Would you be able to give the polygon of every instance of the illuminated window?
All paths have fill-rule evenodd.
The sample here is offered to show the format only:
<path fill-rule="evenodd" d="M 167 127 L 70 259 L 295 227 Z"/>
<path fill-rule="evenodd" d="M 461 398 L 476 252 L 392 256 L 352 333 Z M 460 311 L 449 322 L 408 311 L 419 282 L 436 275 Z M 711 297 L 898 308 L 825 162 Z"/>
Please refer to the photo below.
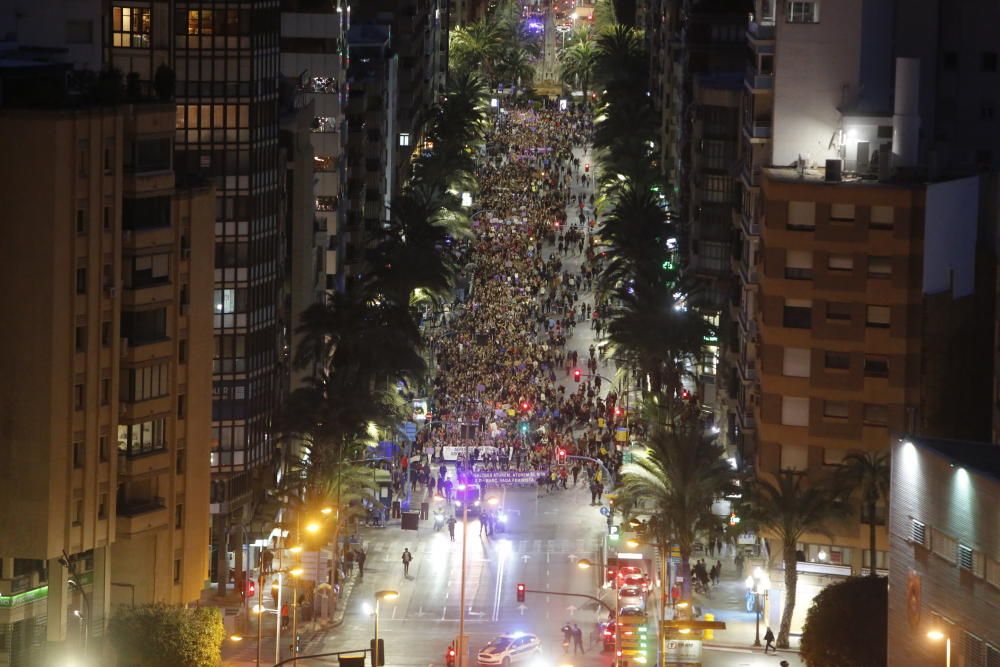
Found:
<path fill-rule="evenodd" d="M 815 0 L 798 1 L 794 0 L 788 3 L 788 12 L 787 19 L 789 23 L 819 23 L 819 2 Z"/>
<path fill-rule="evenodd" d="M 118 428 L 118 445 L 119 451 L 131 456 L 137 455 L 164 449 L 166 445 L 165 438 L 166 420 L 162 418 L 129 425 L 121 424 Z"/>
<path fill-rule="evenodd" d="M 399 146 L 410 146 L 410 133 L 399 133 Z"/>
<path fill-rule="evenodd" d="M 123 7 L 114 7 L 112 21 L 113 46 L 124 48 L 150 48 L 150 32 L 151 10 L 147 8 Z"/>

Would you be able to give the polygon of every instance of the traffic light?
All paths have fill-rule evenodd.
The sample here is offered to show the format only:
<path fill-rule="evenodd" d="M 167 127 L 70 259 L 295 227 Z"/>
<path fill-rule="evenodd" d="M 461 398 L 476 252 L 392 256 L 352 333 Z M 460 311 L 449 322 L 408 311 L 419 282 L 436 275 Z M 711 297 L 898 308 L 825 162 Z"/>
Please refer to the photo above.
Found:
<path fill-rule="evenodd" d="M 518 583 L 516 586 L 516 594 L 517 602 L 524 602 L 526 597 L 526 587 L 524 583 Z"/>
<path fill-rule="evenodd" d="M 452 645 L 449 645 L 448 650 L 446 654 L 446 667 L 454 667 L 456 660 L 456 651 L 453 643 Z"/>
<path fill-rule="evenodd" d="M 246 594 L 248 598 L 253 598 L 256 593 L 256 583 L 254 579 L 251 578 L 247 580 Z"/>
<path fill-rule="evenodd" d="M 370 647 L 372 658 L 372 667 L 381 667 L 385 664 L 384 645 L 384 639 L 379 638 L 376 645 L 376 639 L 370 639 Z"/>
<path fill-rule="evenodd" d="M 582 375 L 582 370 L 578 368 L 573 370 L 573 377 L 574 381 L 578 383 L 581 381 Z"/>

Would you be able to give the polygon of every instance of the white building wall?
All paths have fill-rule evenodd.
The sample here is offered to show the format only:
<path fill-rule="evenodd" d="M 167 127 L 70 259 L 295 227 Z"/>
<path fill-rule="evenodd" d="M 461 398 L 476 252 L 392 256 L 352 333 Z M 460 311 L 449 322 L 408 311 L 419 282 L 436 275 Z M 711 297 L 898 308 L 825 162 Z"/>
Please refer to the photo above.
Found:
<path fill-rule="evenodd" d="M 852 102 L 857 94 L 860 61 L 862 0 L 819 0 L 819 22 L 807 24 L 788 22 L 789 0 L 779 2 L 776 20 L 775 91 L 772 165 L 789 166 L 801 155 L 810 163 L 822 165 L 825 159 L 838 157 L 835 146 L 831 148 L 831 141 L 840 126 L 839 107 Z"/>

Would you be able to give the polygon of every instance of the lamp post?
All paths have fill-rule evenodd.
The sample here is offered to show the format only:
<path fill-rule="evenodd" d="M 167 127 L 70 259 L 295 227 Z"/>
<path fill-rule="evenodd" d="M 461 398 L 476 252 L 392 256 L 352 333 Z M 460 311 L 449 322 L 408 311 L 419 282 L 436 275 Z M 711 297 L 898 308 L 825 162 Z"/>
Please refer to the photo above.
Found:
<path fill-rule="evenodd" d="M 754 570 L 753 574 L 748 576 L 745 581 L 748 592 L 752 592 L 754 596 L 754 603 L 756 620 L 755 633 L 755 638 L 753 646 L 757 647 L 761 646 L 760 635 L 761 603 L 762 594 L 766 600 L 767 592 L 770 587 L 770 580 L 768 574 L 758 566 Z"/>
<path fill-rule="evenodd" d="M 933 641 L 940 641 L 944 640 L 945 644 L 945 650 L 946 656 L 945 667 L 951 667 L 951 638 L 947 633 L 941 630 L 935 629 L 927 633 L 927 637 Z"/>
<path fill-rule="evenodd" d="M 382 590 L 376 592 L 374 597 L 375 601 L 373 614 L 374 624 L 374 645 L 372 659 L 372 663 L 373 667 L 378 667 L 384 660 L 384 656 L 379 648 L 379 622 L 380 602 L 384 600 L 387 601 L 396 600 L 399 596 L 399 592 L 392 590 Z"/>
<path fill-rule="evenodd" d="M 460 594 L 460 608 L 459 629 L 457 667 L 465 667 L 465 661 L 466 653 L 464 629 L 466 611 L 465 607 L 466 585 L 466 569 L 468 529 L 468 502 L 462 501 L 463 513 L 463 526 L 461 571 Z M 492 506 L 496 506 L 499 502 L 498 498 L 492 496 L 486 499 L 486 503 Z"/>
<path fill-rule="evenodd" d="M 614 644 L 614 664 L 617 665 L 620 657 L 619 636 L 620 632 L 619 621 L 619 606 L 616 591 L 614 603 L 614 621 L 615 625 Z M 601 571 L 601 577 L 602 585 L 606 580 L 606 566 L 601 564 L 596 564 L 585 558 L 577 561 L 578 569 L 585 570 L 595 567 Z"/>

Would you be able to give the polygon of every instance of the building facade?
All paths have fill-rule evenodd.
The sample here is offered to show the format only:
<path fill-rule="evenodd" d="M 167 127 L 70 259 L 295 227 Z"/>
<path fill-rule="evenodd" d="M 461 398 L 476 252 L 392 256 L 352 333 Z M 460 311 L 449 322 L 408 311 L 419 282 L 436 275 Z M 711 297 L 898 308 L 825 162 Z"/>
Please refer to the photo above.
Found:
<path fill-rule="evenodd" d="M 972 667 L 990 667 L 1000 662 L 1000 634 L 996 622 L 996 611 L 1000 604 L 1000 524 L 997 507 L 1000 502 L 1000 448 L 994 444 L 906 437 L 892 443 L 892 472 L 889 526 L 892 562 L 889 578 L 888 667 L 931 667 L 947 663 Z"/>
<path fill-rule="evenodd" d="M 9 320 L 0 354 L 0 398 L 5 426 L 0 442 L 0 525 L 0 665 L 36 665 L 45 644 L 101 636 L 114 606 L 158 600 L 180 603 L 197 601 L 204 584 L 208 549 L 208 458 L 210 429 L 210 315 L 214 193 L 211 187 L 178 187 L 172 170 L 173 106 L 151 103 L 111 106 L 45 104 L 27 109 L 7 98 L 0 114 L 0 145 L 8 157 L 0 168 L 6 185 L 0 195 L 7 213 L 0 280 L 16 297 L 8 303 Z"/>

